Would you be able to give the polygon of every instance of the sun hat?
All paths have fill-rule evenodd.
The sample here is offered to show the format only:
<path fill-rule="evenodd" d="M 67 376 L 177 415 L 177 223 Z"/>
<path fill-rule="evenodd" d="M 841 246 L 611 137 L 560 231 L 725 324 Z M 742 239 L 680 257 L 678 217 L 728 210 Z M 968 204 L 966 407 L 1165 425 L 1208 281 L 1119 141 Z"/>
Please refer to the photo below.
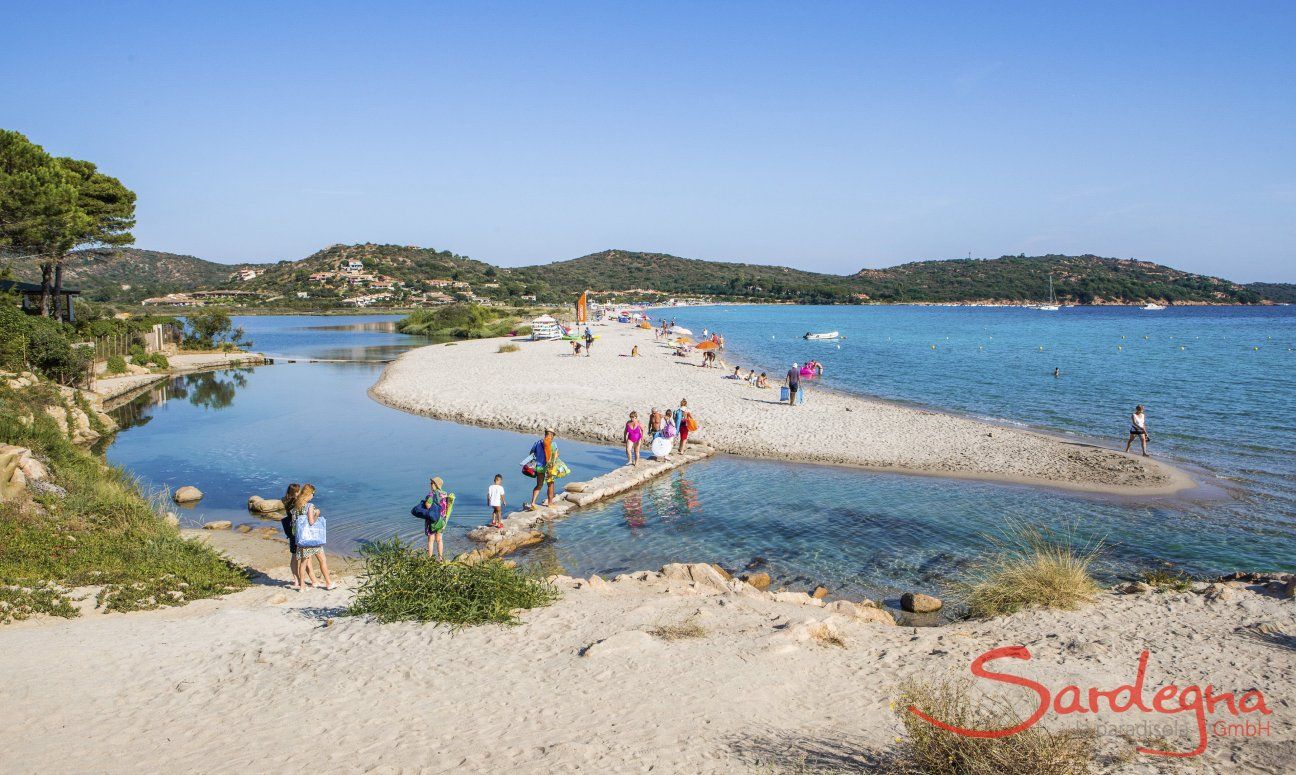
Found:
<path fill-rule="evenodd" d="M 434 476 L 431 480 L 435 487 L 439 489 L 443 487 L 443 481 L 440 477 Z"/>
<path fill-rule="evenodd" d="M 551 427 L 547 427 L 543 430 L 545 435 L 556 435 L 556 431 Z"/>

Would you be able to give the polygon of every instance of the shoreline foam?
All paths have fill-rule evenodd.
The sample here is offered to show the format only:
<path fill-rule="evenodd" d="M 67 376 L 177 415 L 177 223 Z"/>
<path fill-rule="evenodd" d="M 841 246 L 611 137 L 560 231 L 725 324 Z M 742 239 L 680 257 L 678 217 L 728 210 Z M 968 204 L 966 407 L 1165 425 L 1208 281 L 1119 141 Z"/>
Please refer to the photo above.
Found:
<path fill-rule="evenodd" d="M 387 366 L 369 393 L 376 400 L 395 409 L 460 423 L 523 432 L 554 426 L 562 437 L 619 445 L 622 426 L 630 409 L 637 409 L 644 420 L 649 407 L 670 408 L 686 397 L 701 426 L 695 438 L 721 452 L 752 458 L 855 467 L 879 472 L 923 475 L 1058 488 L 1072 491 L 1137 496 L 1162 496 L 1195 487 L 1188 473 L 1163 462 L 1029 430 L 1005 427 L 967 417 L 866 398 L 836 390 L 811 388 L 806 405 L 791 408 L 777 403 L 778 389 L 761 390 L 725 377 L 724 369 L 700 369 L 693 360 L 678 358 L 647 331 L 620 324 L 602 325 L 591 357 L 573 357 L 568 342 L 524 342 L 516 353 L 495 352 L 506 339 L 473 340 L 414 349 Z M 635 343 L 640 346 L 641 358 L 625 357 Z"/>

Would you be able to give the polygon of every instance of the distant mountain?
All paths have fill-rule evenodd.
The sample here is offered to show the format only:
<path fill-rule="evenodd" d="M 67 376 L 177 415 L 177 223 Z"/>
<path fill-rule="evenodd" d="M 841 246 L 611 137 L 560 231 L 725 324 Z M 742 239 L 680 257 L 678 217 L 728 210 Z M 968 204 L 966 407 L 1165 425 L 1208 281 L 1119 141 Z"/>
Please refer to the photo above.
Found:
<path fill-rule="evenodd" d="M 942 303 L 975 302 L 1021 303 L 1046 300 L 1050 274 L 1060 302 L 1084 304 L 1140 304 L 1152 301 L 1182 304 L 1296 302 L 1296 285 L 1269 283 L 1238 284 L 1220 278 L 1185 272 L 1151 262 L 1091 256 L 1005 256 L 994 259 L 965 259 L 914 262 L 883 269 L 866 269 L 848 276 L 810 272 L 786 267 L 709 261 L 650 252 L 610 250 L 549 264 L 504 268 L 447 251 L 421 247 L 369 244 L 331 246 L 300 260 L 265 264 L 221 264 L 189 256 L 133 248 L 75 253 L 68 265 L 64 283 L 82 289 L 91 300 L 135 301 L 172 292 L 203 290 L 258 291 L 241 302 L 312 308 L 352 306 L 413 306 L 450 300 L 570 303 L 580 291 L 615 292 L 626 298 L 708 297 L 723 300 L 799 303 Z M 39 267 L 33 259 L 8 259 L 20 279 L 39 281 Z"/>
<path fill-rule="evenodd" d="M 1273 302 L 1291 304 L 1296 303 L 1296 283 L 1275 283 L 1253 282 L 1244 286 L 1255 292 L 1265 299 Z"/>
<path fill-rule="evenodd" d="M 64 269 L 64 286 L 81 290 L 86 298 L 99 301 L 137 301 L 147 297 L 178 291 L 219 287 L 229 282 L 232 274 L 255 265 L 247 264 L 230 265 L 209 261 L 191 256 L 127 247 L 108 250 L 86 250 L 73 253 Z M 17 279 L 39 283 L 41 276 L 37 259 L 0 257 L 0 266 L 11 266 Z"/>
<path fill-rule="evenodd" d="M 1219 278 L 1185 272 L 1151 262 L 1128 259 L 1103 258 L 1091 255 L 1075 256 L 1050 255 L 1035 257 L 1021 255 L 987 259 L 966 259 L 916 262 L 884 269 L 865 269 L 854 275 L 860 289 L 870 300 L 889 302 L 949 302 L 972 301 L 1011 302 L 1039 301 L 1047 299 L 1050 274 L 1056 295 L 1061 302 L 1083 304 L 1133 304 L 1149 302 L 1238 304 L 1261 302 L 1264 297 L 1258 290 Z"/>

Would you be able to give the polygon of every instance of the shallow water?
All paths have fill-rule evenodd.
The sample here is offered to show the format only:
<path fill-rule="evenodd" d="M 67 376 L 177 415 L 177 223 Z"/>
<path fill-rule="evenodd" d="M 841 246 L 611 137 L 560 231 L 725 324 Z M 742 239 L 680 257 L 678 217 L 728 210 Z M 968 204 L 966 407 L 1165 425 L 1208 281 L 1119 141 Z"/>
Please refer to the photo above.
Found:
<path fill-rule="evenodd" d="M 709 561 L 737 570 L 755 562 L 792 589 L 824 583 L 837 594 L 891 597 L 905 589 L 941 590 L 987 542 L 986 537 L 1014 520 L 1045 525 L 1078 541 L 1108 543 L 1100 570 L 1111 577 L 1167 562 L 1193 573 L 1290 567 L 1296 543 L 1296 494 L 1292 479 L 1294 371 L 1291 351 L 1296 325 L 1291 308 L 1142 311 L 1069 309 L 1056 313 L 1004 309 L 718 307 L 670 310 L 683 326 L 718 328 L 727 335 L 727 359 L 773 370 L 809 356 L 825 362 L 827 385 L 1124 443 L 1125 416 L 1135 401 L 1147 404 L 1155 450 L 1223 478 L 1228 490 L 1149 500 L 1094 498 L 1032 488 L 720 457 L 678 471 L 626 497 L 584 510 L 552 526 L 555 539 L 529 554 L 578 575 L 654 568 L 671 561 Z M 493 472 L 505 473 L 511 504 L 521 504 L 531 488 L 517 470 L 531 437 L 429 420 L 383 407 L 365 396 L 382 371 L 379 364 L 286 363 L 282 357 L 387 359 L 424 342 L 382 330 L 391 317 L 272 317 L 239 319 L 259 348 L 282 356 L 273 367 L 184 377 L 119 411 L 128 426 L 107 449 L 108 458 L 156 486 L 196 485 L 208 496 L 184 516 L 192 522 L 218 518 L 257 522 L 243 507 L 248 495 L 278 496 L 287 480 L 313 480 L 329 521 L 331 547 L 347 551 L 364 541 L 396 534 L 418 539 L 421 525 L 407 514 L 433 472 L 461 495 L 447 538 L 453 551 L 468 547 L 464 532 L 485 519 L 484 492 Z M 560 444 L 579 481 L 619 465 L 619 450 L 567 441 Z M 795 338 L 806 330 L 834 330 L 848 334 L 842 343 L 808 343 Z"/>

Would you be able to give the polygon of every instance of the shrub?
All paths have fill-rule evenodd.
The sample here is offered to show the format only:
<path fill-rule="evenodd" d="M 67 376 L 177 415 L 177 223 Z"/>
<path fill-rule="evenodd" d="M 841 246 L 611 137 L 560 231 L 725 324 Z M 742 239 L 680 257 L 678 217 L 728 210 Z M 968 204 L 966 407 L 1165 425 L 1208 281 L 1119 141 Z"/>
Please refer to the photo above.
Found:
<path fill-rule="evenodd" d="M 497 351 L 499 353 L 507 353 L 516 352 L 520 350 L 518 345 L 511 343 L 505 343 L 507 344 L 500 345 Z"/>
<path fill-rule="evenodd" d="M 143 365 L 149 363 L 149 357 L 142 345 L 134 344 L 129 347 L 129 354 L 132 362 L 136 364 Z"/>
<path fill-rule="evenodd" d="M 88 348 L 72 347 L 72 328 L 54 319 L 29 315 L 9 303 L 9 299 L 0 297 L 0 369 L 17 372 L 29 369 L 47 378 L 66 384 L 79 383 L 88 370 L 92 357 Z"/>
<path fill-rule="evenodd" d="M 1092 731 L 1051 732 L 1037 725 L 1004 738 L 972 738 L 944 730 L 917 716 L 909 710 L 911 706 L 947 724 L 965 729 L 1001 729 L 1015 726 L 1023 720 L 1006 702 L 989 700 L 976 701 L 970 696 L 967 682 L 911 682 L 901 685 L 899 696 L 893 706 L 906 732 L 894 763 L 894 771 L 925 775 L 1081 775 L 1091 772 L 1094 753 L 1094 737 Z"/>
<path fill-rule="evenodd" d="M 558 593 L 548 582 L 497 559 L 474 563 L 438 561 L 397 538 L 365 545 L 360 552 L 364 565 L 363 578 L 349 611 L 353 615 L 371 615 L 381 622 L 410 621 L 443 623 L 456 627 L 489 623 L 516 624 L 513 611 L 547 605 L 557 599 Z"/>
<path fill-rule="evenodd" d="M 1099 593 L 1099 587 L 1088 571 L 1102 550 L 1101 544 L 1077 548 L 1055 538 L 1043 528 L 1016 523 L 1010 524 L 1002 538 L 991 538 L 997 549 L 971 565 L 966 577 L 957 587 L 966 598 L 969 614 L 975 617 L 991 617 L 1013 613 L 1032 606 L 1071 609 L 1091 600 Z"/>
<path fill-rule="evenodd" d="M 235 349 L 252 346 L 253 342 L 244 340 L 244 330 L 240 327 L 235 327 L 229 315 L 224 310 L 214 309 L 190 314 L 187 318 L 187 328 L 184 340 L 184 346 L 189 349 Z"/>
<path fill-rule="evenodd" d="M 1191 576 L 1181 571 L 1173 571 L 1166 569 L 1155 569 L 1142 573 L 1140 580 L 1148 585 L 1160 589 L 1181 592 L 1188 591 L 1192 588 L 1194 580 Z"/>
<path fill-rule="evenodd" d="M 166 355 L 159 351 L 151 354 L 150 359 L 153 365 L 163 369 L 169 368 L 169 361 Z"/>
<path fill-rule="evenodd" d="M 107 358 L 106 369 L 108 373 L 117 374 L 125 373 L 128 369 L 125 359 L 119 355 L 114 355 Z"/>

